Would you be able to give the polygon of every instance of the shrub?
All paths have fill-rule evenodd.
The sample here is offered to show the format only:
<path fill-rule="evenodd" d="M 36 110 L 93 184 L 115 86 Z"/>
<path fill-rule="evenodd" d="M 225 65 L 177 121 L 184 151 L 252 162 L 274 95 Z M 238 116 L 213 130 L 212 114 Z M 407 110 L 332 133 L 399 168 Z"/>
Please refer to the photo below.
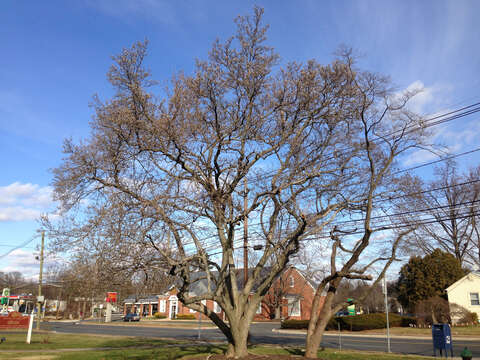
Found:
<path fill-rule="evenodd" d="M 308 327 L 309 320 L 285 320 L 281 322 L 281 328 L 284 329 L 307 329 Z"/>
<path fill-rule="evenodd" d="M 467 311 L 459 321 L 458 324 L 463 325 L 468 325 L 472 324 L 477 325 L 478 323 L 478 317 L 477 313 L 473 312 Z"/>
<path fill-rule="evenodd" d="M 418 324 L 417 318 L 409 316 L 402 316 L 401 319 L 401 327 L 416 327 Z"/>
<path fill-rule="evenodd" d="M 154 315 L 154 318 L 159 319 L 165 319 L 166 317 L 166 315 L 164 314 L 162 314 L 158 312 L 157 311 Z"/>
<path fill-rule="evenodd" d="M 195 315 L 191 314 L 180 314 L 176 315 L 175 319 L 178 320 L 193 320 L 195 319 Z"/>
<path fill-rule="evenodd" d="M 374 314 L 367 314 L 351 316 L 337 317 L 332 317 L 329 321 L 326 327 L 326 330 L 338 330 L 339 326 L 341 330 L 357 331 L 386 328 L 386 315 L 382 313 L 376 313 Z M 411 317 L 402 316 L 395 314 L 389 314 L 389 323 L 391 327 L 407 327 L 411 324 L 416 324 L 416 319 Z M 309 320 L 286 320 L 281 323 L 281 329 L 307 329 Z"/>

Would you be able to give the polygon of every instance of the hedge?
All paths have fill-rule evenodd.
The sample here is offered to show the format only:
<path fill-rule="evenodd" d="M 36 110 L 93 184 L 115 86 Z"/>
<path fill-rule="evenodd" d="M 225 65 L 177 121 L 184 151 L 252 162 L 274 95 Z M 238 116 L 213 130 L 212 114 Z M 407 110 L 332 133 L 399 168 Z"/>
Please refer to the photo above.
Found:
<path fill-rule="evenodd" d="M 357 331 L 386 328 L 386 315 L 383 313 L 376 313 L 374 314 L 365 314 L 352 316 L 334 317 L 330 319 L 326 327 L 326 330 L 338 330 L 339 326 L 341 330 Z M 416 323 L 416 319 L 410 317 L 402 316 L 395 314 L 389 314 L 389 321 L 390 327 L 407 327 Z M 281 329 L 307 329 L 308 327 L 309 320 L 286 320 L 281 323 Z"/>
<path fill-rule="evenodd" d="M 195 319 L 195 315 L 191 314 L 180 314 L 176 315 L 175 319 L 178 320 L 193 320 Z"/>
<path fill-rule="evenodd" d="M 165 319 L 167 316 L 164 314 L 157 312 L 154 314 L 154 318 L 159 319 Z"/>

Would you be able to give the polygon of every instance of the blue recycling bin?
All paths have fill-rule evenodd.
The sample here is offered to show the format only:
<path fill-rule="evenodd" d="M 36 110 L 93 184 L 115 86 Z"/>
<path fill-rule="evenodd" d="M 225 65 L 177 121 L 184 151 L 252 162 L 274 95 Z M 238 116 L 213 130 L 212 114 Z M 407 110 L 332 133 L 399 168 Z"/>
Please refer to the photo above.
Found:
<path fill-rule="evenodd" d="M 432 336 L 434 352 L 434 356 L 436 356 L 436 352 L 438 349 L 442 358 L 444 353 L 446 358 L 448 357 L 448 350 L 450 350 L 451 357 L 453 358 L 453 346 L 450 327 L 449 324 L 433 324 L 432 327 Z"/>

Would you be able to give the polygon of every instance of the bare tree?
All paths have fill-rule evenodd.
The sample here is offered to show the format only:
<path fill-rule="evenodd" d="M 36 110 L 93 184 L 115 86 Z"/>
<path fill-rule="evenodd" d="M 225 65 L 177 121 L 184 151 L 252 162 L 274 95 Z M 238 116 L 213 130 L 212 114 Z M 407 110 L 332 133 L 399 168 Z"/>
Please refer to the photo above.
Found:
<path fill-rule="evenodd" d="M 344 220 L 336 224 L 330 231 L 330 259 L 328 268 L 320 282 L 315 295 L 307 334 L 306 357 L 316 357 L 325 328 L 332 315 L 347 305 L 346 301 L 342 303 L 335 303 L 335 295 L 343 279 L 374 280 L 372 287 L 374 289 L 390 265 L 396 258 L 397 249 L 403 238 L 413 230 L 414 226 L 405 228 L 395 217 L 388 217 L 392 204 L 389 200 L 399 190 L 396 185 L 400 181 L 393 176 L 397 158 L 411 149 L 422 145 L 424 133 L 422 118 L 408 110 L 408 102 L 417 92 L 394 93 L 390 87 L 388 79 L 372 73 L 351 69 L 356 74 L 353 89 L 357 100 L 350 114 L 352 122 L 360 126 L 356 157 L 356 167 L 360 172 L 353 172 L 352 181 L 342 191 L 349 205 L 341 213 Z M 328 237 L 324 233 L 319 240 L 326 241 Z M 382 236 L 374 236 L 382 231 L 389 231 Z M 347 59 L 351 59 L 349 52 L 342 54 Z M 321 296 L 326 293 L 323 305 L 321 307 Z M 362 302 L 368 293 L 356 301 Z M 353 66 L 353 61 L 344 60 Z M 379 216 L 382 220 L 376 220 L 375 215 Z M 374 272 L 379 275 L 373 277 Z"/>
<path fill-rule="evenodd" d="M 256 8 L 254 16 L 237 18 L 237 34 L 223 43 L 215 42 L 207 61 L 198 61 L 193 75 L 177 74 L 161 99 L 149 92 L 154 83 L 143 65 L 147 43 L 137 43 L 116 57 L 107 77 L 117 92 L 111 100 L 103 102 L 95 98 L 91 137 L 80 144 L 65 141 L 63 164 L 55 170 L 54 189 L 63 211 L 72 214 L 57 226 L 44 222 L 59 249 L 83 247 L 99 254 L 111 265 L 135 269 L 168 268 L 170 273 L 181 279 L 178 296 L 184 304 L 207 315 L 228 339 L 227 356 L 246 356 L 249 326 L 261 300 L 303 242 L 322 232 L 338 213 L 364 215 L 363 236 L 349 251 L 339 237 L 340 229 L 332 230 L 332 272 L 322 283 L 320 291 L 328 285 L 328 292 L 333 293 L 341 278 L 366 278 L 364 269 L 355 267 L 375 230 L 370 225 L 374 200 L 380 189 L 387 191 L 384 181 L 396 156 L 417 143 L 418 131 L 409 127 L 418 125 L 419 118 L 405 110 L 405 104 L 413 94 L 407 93 L 393 97 L 386 79 L 354 68 L 354 61 L 347 51 L 327 66 L 313 61 L 303 64 L 291 63 L 281 67 L 278 56 L 265 43 L 266 29 L 261 22 L 263 10 Z M 236 264 L 240 256 L 237 232 L 247 217 L 251 239 L 263 247 L 247 281 L 239 286 Z M 318 346 L 318 335 L 328 318 L 317 323 L 317 307 L 309 330 L 308 353 Z M 201 300 L 214 300 L 222 307 L 228 322 L 202 304 Z M 340 249 L 351 256 L 340 271 L 336 271 L 335 258 Z M 206 282 L 206 292 L 193 296 L 192 289 L 199 282 Z M 269 263 L 271 271 L 261 271 Z M 245 195 L 244 180 L 249 185 Z"/>
<path fill-rule="evenodd" d="M 437 248 L 454 255 L 463 266 L 480 266 L 480 243 L 478 223 L 480 200 L 480 167 L 470 169 L 468 173 L 463 174 L 459 173 L 458 166 L 454 161 L 448 161 L 442 166 L 435 169 L 435 180 L 425 183 L 418 178 L 408 178 L 407 186 L 416 196 L 405 199 L 401 204 L 401 210 L 407 210 L 403 218 L 407 221 L 411 222 L 415 221 L 420 224 L 415 232 L 409 237 L 405 247 L 407 252 L 416 254 L 419 250 L 425 254 L 430 254 Z M 414 209 L 414 213 L 408 211 Z"/>
<path fill-rule="evenodd" d="M 359 127 L 349 123 L 348 113 L 353 102 L 350 89 L 354 75 L 342 58 L 325 67 L 311 60 L 305 65 L 291 63 L 280 69 L 277 55 L 264 44 L 266 28 L 261 25 L 262 10 L 257 8 L 253 17 L 238 17 L 238 33 L 223 44 L 217 41 L 211 50 L 208 61 L 198 61 L 194 75 L 177 74 L 162 101 L 147 90 L 153 83 L 142 64 L 146 53 L 146 43 L 138 43 L 116 56 L 107 77 L 117 91 L 114 98 L 106 102 L 95 99 L 96 116 L 92 124 L 91 138 L 77 145 L 70 141 L 64 143 L 65 161 L 55 172 L 55 193 L 64 210 L 75 214 L 58 226 L 50 227 L 50 237 L 57 238 L 59 249 L 67 245 L 80 247 L 84 244 L 125 267 L 169 267 L 170 273 L 182 279 L 177 297 L 186 305 L 207 315 L 223 332 L 229 343 L 227 355 L 239 357 L 247 354 L 247 339 L 249 326 L 263 296 L 297 250 L 302 237 L 319 229 L 346 205 L 339 190 L 346 177 L 345 172 L 355 155 L 355 141 Z M 262 253 L 243 287 L 238 286 L 236 266 L 237 229 L 247 217 L 255 241 L 263 244 Z M 206 299 L 215 301 L 222 307 L 228 322 L 224 321 L 200 302 Z M 206 281 L 208 290 L 203 294 L 192 296 L 191 288 L 199 281 Z M 299 203 L 308 204 L 315 194 L 322 194 L 322 202 L 300 208 Z M 109 256 L 108 248 L 126 255 L 133 253 L 123 260 Z M 243 181 L 246 177 L 248 185 L 248 205 L 245 212 Z M 268 273 L 261 270 L 268 261 L 273 265 Z M 138 257 L 142 252 L 150 254 L 153 248 L 157 256 Z"/>

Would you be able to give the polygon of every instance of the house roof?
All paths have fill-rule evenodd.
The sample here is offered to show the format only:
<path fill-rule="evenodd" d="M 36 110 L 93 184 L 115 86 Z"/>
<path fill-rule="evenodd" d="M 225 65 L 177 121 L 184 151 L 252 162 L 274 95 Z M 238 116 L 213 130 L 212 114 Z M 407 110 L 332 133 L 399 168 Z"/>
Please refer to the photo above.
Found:
<path fill-rule="evenodd" d="M 446 292 L 448 293 L 455 289 L 456 287 L 468 279 L 472 277 L 476 277 L 480 279 L 480 271 L 471 271 L 471 272 L 460 279 L 448 287 L 446 288 Z"/>
<path fill-rule="evenodd" d="M 136 302 L 136 297 L 132 296 L 130 296 L 126 298 L 123 301 L 123 303 L 127 303 L 132 304 Z"/>
<path fill-rule="evenodd" d="M 158 302 L 158 295 L 151 295 L 139 299 L 138 302 L 139 303 L 154 303 Z"/>

